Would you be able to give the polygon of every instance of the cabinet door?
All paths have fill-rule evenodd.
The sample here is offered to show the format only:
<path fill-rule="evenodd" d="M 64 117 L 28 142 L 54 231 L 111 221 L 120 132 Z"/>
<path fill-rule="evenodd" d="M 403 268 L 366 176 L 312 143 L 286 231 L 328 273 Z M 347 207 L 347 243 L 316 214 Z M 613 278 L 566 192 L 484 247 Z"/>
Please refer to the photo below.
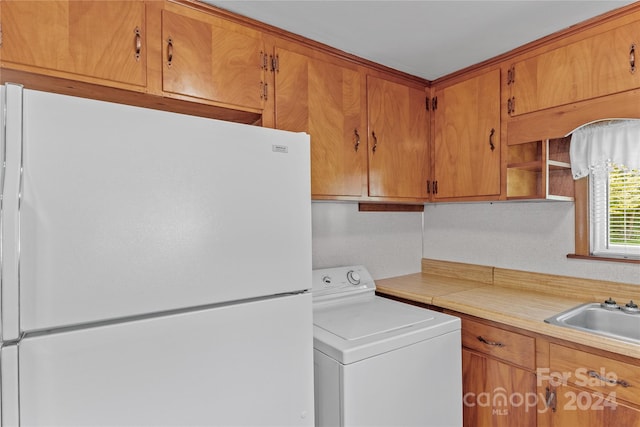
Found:
<path fill-rule="evenodd" d="M 607 393 L 593 393 L 568 385 L 564 385 L 555 389 L 557 395 L 556 410 L 551 416 L 553 427 L 574 426 L 589 427 L 612 426 L 640 427 L 640 410 L 626 405 L 619 401 L 615 392 Z"/>
<path fill-rule="evenodd" d="M 357 70 L 344 67 L 282 48 L 277 48 L 278 69 L 275 73 L 275 98 L 276 128 L 285 130 L 310 133 L 311 139 L 311 153 L 312 197 L 325 198 L 335 196 L 359 197 L 366 194 L 366 129 L 364 125 L 364 108 L 361 101 L 361 74 Z"/>
<path fill-rule="evenodd" d="M 584 40 L 565 46 L 517 63 L 513 67 L 514 73 L 511 85 L 511 94 L 513 106 L 510 112 L 512 116 L 602 96 L 640 87 L 640 72 L 632 67 L 632 56 L 637 56 L 638 46 L 632 47 L 639 42 L 640 20 Z"/>
<path fill-rule="evenodd" d="M 102 84 L 112 85 L 120 83 L 142 86 L 146 86 L 145 4 L 141 1 L 85 1 L 50 0 L 46 1 L 3 1 L 1 18 L 2 32 L 2 66 L 21 69 L 38 73 L 64 77 L 70 73 L 78 80 L 98 81 Z"/>
<path fill-rule="evenodd" d="M 163 62 L 162 83 L 163 91 L 178 95 L 184 95 L 246 108 L 262 109 L 267 92 L 265 88 L 264 74 L 267 63 L 261 34 L 252 30 L 203 13 L 197 13 L 190 10 L 189 15 L 163 9 L 162 14 Z"/>
<path fill-rule="evenodd" d="M 436 199 L 496 195 L 500 195 L 500 70 L 494 70 L 437 91 L 437 107 L 435 111 L 435 133 L 434 148 L 435 168 L 434 177 L 437 182 Z"/>
<path fill-rule="evenodd" d="M 516 425 L 522 427 L 536 427 L 537 404 L 536 397 L 536 379 L 534 373 L 521 369 L 482 355 L 463 349 L 462 354 L 463 380 L 463 426 L 468 427 L 486 426 L 501 427 L 510 427 Z"/>
<path fill-rule="evenodd" d="M 429 121 L 425 103 L 425 90 L 374 77 L 367 76 L 367 94 L 369 129 L 368 139 L 369 159 L 369 196 L 376 197 L 405 198 L 427 198 Z"/>

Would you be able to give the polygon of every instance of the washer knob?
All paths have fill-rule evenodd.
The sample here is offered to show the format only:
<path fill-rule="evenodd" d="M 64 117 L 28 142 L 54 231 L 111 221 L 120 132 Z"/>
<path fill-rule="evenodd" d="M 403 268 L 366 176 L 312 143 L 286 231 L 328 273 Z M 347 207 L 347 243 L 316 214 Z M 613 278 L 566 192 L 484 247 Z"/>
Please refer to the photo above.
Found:
<path fill-rule="evenodd" d="M 351 270 L 347 272 L 347 280 L 353 285 L 359 285 L 361 280 L 361 278 L 358 272 Z"/>

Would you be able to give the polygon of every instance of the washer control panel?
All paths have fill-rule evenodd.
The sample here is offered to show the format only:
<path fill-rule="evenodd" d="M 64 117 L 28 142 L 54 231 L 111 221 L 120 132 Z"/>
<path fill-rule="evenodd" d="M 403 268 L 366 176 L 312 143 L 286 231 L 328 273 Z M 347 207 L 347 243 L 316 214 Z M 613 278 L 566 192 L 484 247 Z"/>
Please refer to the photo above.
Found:
<path fill-rule="evenodd" d="M 344 295 L 350 293 L 361 293 L 365 291 L 375 291 L 375 283 L 367 269 L 361 265 L 356 265 L 313 270 L 313 278 L 312 276 L 313 285 L 312 290 L 314 298 L 321 296 L 338 295 Z"/>

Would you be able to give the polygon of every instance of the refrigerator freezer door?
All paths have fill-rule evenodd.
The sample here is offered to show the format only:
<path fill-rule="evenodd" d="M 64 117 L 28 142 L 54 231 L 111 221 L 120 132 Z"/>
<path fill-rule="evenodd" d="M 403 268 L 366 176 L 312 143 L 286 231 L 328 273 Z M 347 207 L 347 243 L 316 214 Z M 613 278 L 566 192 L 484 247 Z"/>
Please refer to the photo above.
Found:
<path fill-rule="evenodd" d="M 157 426 L 313 426 L 313 387 L 311 298 L 308 293 L 226 306 L 219 308 L 24 339 L 19 348 L 20 406 L 21 425 L 36 426 L 54 425 L 77 426 L 99 425 L 122 426 L 138 425 Z"/>
<path fill-rule="evenodd" d="M 7 139 L 7 163 L 19 162 L 18 153 L 22 153 L 19 254 L 20 326 L 22 331 L 40 330 L 192 306 L 241 300 L 311 288 L 311 254 L 309 141 L 306 135 L 34 91 L 23 90 L 23 141 Z M 19 123 L 7 120 L 8 136 Z M 3 281 L 3 290 L 16 285 Z"/>

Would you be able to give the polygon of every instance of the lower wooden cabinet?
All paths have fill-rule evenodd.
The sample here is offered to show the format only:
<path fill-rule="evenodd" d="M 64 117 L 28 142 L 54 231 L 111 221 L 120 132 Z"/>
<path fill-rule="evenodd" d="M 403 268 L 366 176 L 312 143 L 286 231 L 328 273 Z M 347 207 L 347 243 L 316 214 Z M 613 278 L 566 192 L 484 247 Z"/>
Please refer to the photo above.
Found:
<path fill-rule="evenodd" d="M 611 426 L 640 427 L 640 358 L 627 357 L 531 333 L 524 330 L 479 319 L 455 312 L 448 313 L 462 317 L 463 421 L 463 425 L 470 427 L 534 427 L 598 427 Z"/>
<path fill-rule="evenodd" d="M 640 361 L 625 361 L 614 359 L 604 354 L 598 354 L 557 344 L 551 343 L 549 347 L 549 368 L 544 370 L 540 378 L 548 401 L 549 413 L 545 414 L 545 424 L 553 427 L 570 426 L 591 427 L 610 426 L 640 427 L 640 394 L 637 389 L 640 385 Z"/>
<path fill-rule="evenodd" d="M 536 426 L 537 405 L 535 365 L 535 338 L 462 317 L 463 413 L 464 426 L 472 427 L 483 426 L 502 427 L 513 426 L 532 427 Z"/>
<path fill-rule="evenodd" d="M 554 409 L 551 414 L 549 424 L 544 424 L 554 427 L 572 426 L 585 427 L 615 426 L 634 427 L 640 426 L 640 409 L 629 406 L 617 399 L 609 393 L 604 395 L 599 392 L 593 393 L 580 388 L 568 385 L 564 385 L 554 389 L 555 400 L 552 404 Z"/>
<path fill-rule="evenodd" d="M 536 380 L 535 373 L 503 362 L 488 356 L 471 351 L 463 348 L 462 354 L 463 376 L 463 425 L 470 427 L 488 426 L 499 427 L 503 426 L 508 427 L 516 426 L 531 427 L 536 426 L 537 401 L 536 396 Z"/>

